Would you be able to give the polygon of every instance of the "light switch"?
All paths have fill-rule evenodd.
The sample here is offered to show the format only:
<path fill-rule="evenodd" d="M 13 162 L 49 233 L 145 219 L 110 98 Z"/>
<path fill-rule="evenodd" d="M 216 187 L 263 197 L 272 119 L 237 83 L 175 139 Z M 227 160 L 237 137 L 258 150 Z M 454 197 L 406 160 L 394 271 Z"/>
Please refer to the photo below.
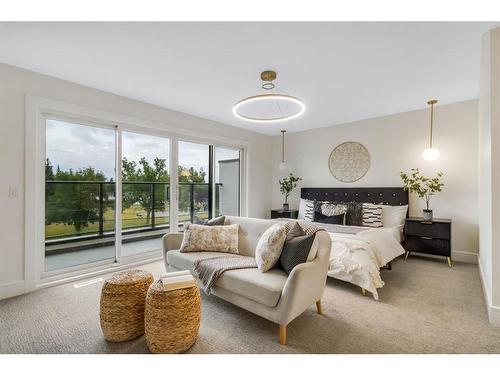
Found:
<path fill-rule="evenodd" d="M 15 186 L 10 186 L 9 189 L 9 198 L 13 199 L 18 198 L 18 188 Z"/>

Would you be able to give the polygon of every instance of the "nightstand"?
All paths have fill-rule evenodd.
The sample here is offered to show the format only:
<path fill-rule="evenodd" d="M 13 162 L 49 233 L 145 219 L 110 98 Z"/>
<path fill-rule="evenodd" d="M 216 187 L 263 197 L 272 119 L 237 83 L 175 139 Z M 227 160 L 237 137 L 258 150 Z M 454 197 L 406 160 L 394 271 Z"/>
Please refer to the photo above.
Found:
<path fill-rule="evenodd" d="M 451 219 L 435 219 L 431 222 L 422 220 L 423 218 L 414 217 L 406 218 L 405 225 L 405 236 L 404 247 L 406 251 L 405 259 L 407 259 L 411 252 L 415 252 L 447 257 L 449 267 L 452 267 L 451 254 Z"/>
<path fill-rule="evenodd" d="M 298 219 L 298 210 L 291 210 L 285 211 L 281 209 L 277 209 L 275 210 L 271 210 L 271 219 L 282 218 Z"/>

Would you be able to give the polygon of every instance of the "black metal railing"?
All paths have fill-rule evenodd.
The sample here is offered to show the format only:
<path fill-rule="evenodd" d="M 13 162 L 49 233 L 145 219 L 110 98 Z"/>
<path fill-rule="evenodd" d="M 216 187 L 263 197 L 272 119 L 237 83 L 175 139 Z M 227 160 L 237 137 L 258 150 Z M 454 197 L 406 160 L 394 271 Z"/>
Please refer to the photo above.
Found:
<path fill-rule="evenodd" d="M 95 181 L 46 181 L 46 224 L 45 239 L 51 243 L 58 242 L 67 242 L 99 237 L 113 237 L 115 228 L 115 182 Z M 122 233 L 127 234 L 135 232 L 142 232 L 159 230 L 170 226 L 170 184 L 166 182 L 146 182 L 124 181 L 122 185 Z M 195 222 L 208 218 L 209 196 L 209 183 L 179 183 L 178 210 L 178 223 Z M 218 211 L 218 201 L 220 184 L 216 184 L 216 195 L 215 211 Z"/>

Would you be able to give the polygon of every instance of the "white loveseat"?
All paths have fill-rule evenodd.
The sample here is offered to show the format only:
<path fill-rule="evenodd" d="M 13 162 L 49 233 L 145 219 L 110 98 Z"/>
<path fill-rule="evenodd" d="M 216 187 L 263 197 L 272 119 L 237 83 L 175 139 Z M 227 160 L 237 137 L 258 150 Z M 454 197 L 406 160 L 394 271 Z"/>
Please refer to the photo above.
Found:
<path fill-rule="evenodd" d="M 318 231 L 312 246 L 317 250 L 315 258 L 308 262 L 296 266 L 288 276 L 283 270 L 275 269 L 262 273 L 256 268 L 225 271 L 212 290 L 213 294 L 223 299 L 280 325 L 280 344 L 286 344 L 286 327 L 295 318 L 316 302 L 318 314 L 322 314 L 321 300 L 325 286 L 327 275 L 331 242 L 330 236 L 324 231 Z M 239 254 L 246 256 L 255 256 L 255 250 L 257 243 L 264 231 L 277 222 L 272 220 L 238 217 L 226 216 L 225 224 L 239 224 Z M 164 258 L 166 267 L 181 270 L 192 270 L 194 261 L 201 258 L 209 258 L 222 253 L 208 252 L 180 253 L 179 249 L 182 243 L 183 233 L 168 233 L 163 238 Z"/>

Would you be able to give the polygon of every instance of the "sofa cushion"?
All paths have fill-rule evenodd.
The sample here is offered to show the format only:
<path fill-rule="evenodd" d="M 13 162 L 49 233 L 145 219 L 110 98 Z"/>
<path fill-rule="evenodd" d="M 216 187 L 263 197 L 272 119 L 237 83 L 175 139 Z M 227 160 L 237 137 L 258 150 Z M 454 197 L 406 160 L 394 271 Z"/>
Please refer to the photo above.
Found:
<path fill-rule="evenodd" d="M 182 243 L 180 248 L 181 252 L 214 251 L 238 254 L 238 236 L 239 224 L 229 225 L 210 226 L 193 224 L 188 224 L 184 234 Z"/>
<path fill-rule="evenodd" d="M 224 289 L 230 292 L 244 297 L 267 306 L 272 307 L 277 305 L 288 276 L 282 269 L 273 269 L 263 274 L 255 268 L 246 269 L 232 270 L 224 272 L 216 284 L 217 287 Z M 175 268 L 193 270 L 193 264 L 195 260 L 204 259 L 221 256 L 219 252 L 198 252 L 182 253 L 178 250 L 171 250 L 167 252 L 167 263 Z"/>
<path fill-rule="evenodd" d="M 282 269 L 273 269 L 265 273 L 261 272 L 256 268 L 242 269 L 225 271 L 216 284 L 217 288 L 221 288 L 259 303 L 270 307 L 274 307 L 278 304 L 280 297 L 288 276 Z"/>

